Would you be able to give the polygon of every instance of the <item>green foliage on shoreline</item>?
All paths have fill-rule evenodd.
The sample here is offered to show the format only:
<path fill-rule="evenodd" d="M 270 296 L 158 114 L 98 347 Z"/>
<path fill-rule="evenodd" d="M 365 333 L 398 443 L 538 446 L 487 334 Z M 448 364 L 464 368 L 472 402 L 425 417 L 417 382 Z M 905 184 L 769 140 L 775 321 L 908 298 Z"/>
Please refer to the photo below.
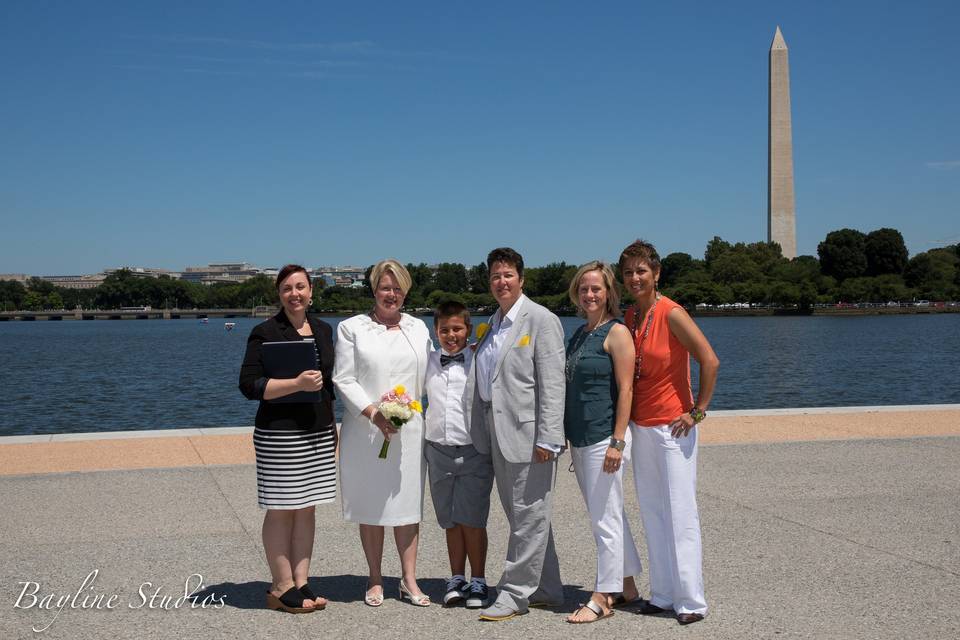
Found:
<path fill-rule="evenodd" d="M 818 256 L 801 256 L 787 261 L 776 242 L 730 243 L 716 236 L 707 244 L 702 260 L 685 253 L 671 253 L 661 257 L 661 291 L 687 307 L 744 303 L 804 308 L 817 304 L 906 302 L 920 299 L 933 301 L 960 300 L 960 245 L 952 245 L 909 256 L 900 232 L 886 227 L 866 234 L 852 229 L 832 230 L 818 246 Z M 99 287 L 85 290 L 65 289 L 35 278 L 24 284 L 14 281 L 0 281 L 0 307 L 4 310 L 31 310 L 87 308 L 114 309 L 124 306 L 149 306 L 153 308 L 245 308 L 278 303 L 273 280 L 260 274 L 242 283 L 206 285 L 168 278 L 142 278 L 122 269 L 110 275 Z M 434 268 L 422 263 L 406 265 L 415 283 L 406 298 L 407 309 L 433 309 L 442 300 L 453 297 L 475 310 L 492 312 L 496 305 L 487 288 L 487 267 L 482 263 L 469 267 L 459 263 L 441 263 Z M 527 267 L 524 272 L 524 292 L 557 313 L 572 314 L 576 311 L 567 296 L 567 288 L 578 267 L 561 261 L 538 267 Z M 329 286 L 314 282 L 313 309 L 324 312 L 347 313 L 368 309 L 373 303 L 368 281 L 357 287 Z"/>
<path fill-rule="evenodd" d="M 405 265 L 413 280 L 413 285 L 405 300 L 405 307 L 409 309 L 434 309 L 443 299 L 456 299 L 471 309 L 492 312 L 497 306 L 488 289 L 487 267 L 483 263 L 469 268 L 457 263 L 440 263 L 434 270 L 424 263 Z M 555 311 L 572 314 L 575 310 L 567 297 L 567 289 L 569 282 L 576 273 L 577 266 L 558 261 L 542 267 L 524 268 L 524 292 Z M 372 306 L 372 295 L 369 283 L 365 281 L 363 287 L 330 287 L 322 290 L 318 284 L 314 285 L 314 309 L 324 312 L 345 312 L 366 310 Z"/>
<path fill-rule="evenodd" d="M 5 310 L 73 309 L 79 307 L 86 309 L 117 309 L 121 307 L 148 306 L 154 309 L 175 308 L 243 308 L 276 304 L 277 296 L 273 280 L 267 276 L 259 275 L 237 284 L 216 283 L 210 286 L 162 276 L 155 278 L 137 277 L 127 270 L 118 270 L 107 277 L 100 286 L 89 289 L 73 289 L 58 287 L 44 280 L 33 278 L 24 285 L 15 281 L 0 281 L 0 306 Z"/>

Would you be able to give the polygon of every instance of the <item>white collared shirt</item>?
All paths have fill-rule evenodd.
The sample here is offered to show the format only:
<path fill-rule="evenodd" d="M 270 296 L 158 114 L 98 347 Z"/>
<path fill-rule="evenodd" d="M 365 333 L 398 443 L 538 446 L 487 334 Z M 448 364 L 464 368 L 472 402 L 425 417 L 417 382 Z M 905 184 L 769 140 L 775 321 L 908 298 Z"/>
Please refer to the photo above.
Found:
<path fill-rule="evenodd" d="M 467 378 L 473 362 L 473 351 L 468 347 L 459 353 L 463 353 L 464 363 L 452 362 L 445 367 L 441 365 L 441 355 L 456 355 L 440 349 L 429 354 L 425 385 L 428 402 L 425 419 L 425 437 L 429 441 L 445 445 L 470 445 L 472 441 L 465 422 L 465 395 Z"/>
<path fill-rule="evenodd" d="M 526 296 L 522 294 L 507 313 L 506 316 L 502 316 L 500 308 L 493 316 L 489 336 L 483 343 L 476 355 L 478 391 L 481 399 L 487 402 L 492 401 L 492 381 L 501 349 L 518 315 Z"/>

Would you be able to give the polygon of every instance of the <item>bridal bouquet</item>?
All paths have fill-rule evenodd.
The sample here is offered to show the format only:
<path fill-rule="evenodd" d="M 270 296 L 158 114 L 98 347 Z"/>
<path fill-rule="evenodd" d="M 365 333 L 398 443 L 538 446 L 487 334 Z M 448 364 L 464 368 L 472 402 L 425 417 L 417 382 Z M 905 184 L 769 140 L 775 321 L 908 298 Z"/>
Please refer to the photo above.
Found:
<path fill-rule="evenodd" d="M 398 429 L 411 419 L 417 413 L 422 413 L 422 407 L 420 402 L 410 397 L 403 385 L 398 385 L 382 395 L 377 409 Z M 385 438 L 377 458 L 386 459 L 390 442 Z"/>

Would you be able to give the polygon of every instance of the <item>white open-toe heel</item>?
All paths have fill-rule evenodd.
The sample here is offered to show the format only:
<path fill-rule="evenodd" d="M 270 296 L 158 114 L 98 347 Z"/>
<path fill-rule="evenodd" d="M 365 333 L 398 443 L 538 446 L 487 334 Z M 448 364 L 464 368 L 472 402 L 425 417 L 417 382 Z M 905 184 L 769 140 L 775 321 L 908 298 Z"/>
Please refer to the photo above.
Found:
<path fill-rule="evenodd" d="M 407 600 L 412 604 L 416 606 L 425 607 L 431 604 L 430 598 L 425 594 L 414 595 L 406 588 L 402 579 L 399 584 L 400 601 Z"/>
<path fill-rule="evenodd" d="M 368 582 L 364 597 L 364 601 L 367 606 L 378 607 L 383 604 L 382 585 L 379 585 L 381 589 L 380 593 L 376 594 L 370 594 L 371 585 Z"/>

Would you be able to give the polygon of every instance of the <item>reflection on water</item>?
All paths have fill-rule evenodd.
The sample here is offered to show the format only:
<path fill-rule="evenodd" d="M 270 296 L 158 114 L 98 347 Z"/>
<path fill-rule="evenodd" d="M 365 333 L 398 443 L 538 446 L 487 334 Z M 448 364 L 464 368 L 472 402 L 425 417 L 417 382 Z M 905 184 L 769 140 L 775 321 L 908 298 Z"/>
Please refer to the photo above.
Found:
<path fill-rule="evenodd" d="M 259 319 L 237 319 L 234 331 L 224 331 L 223 320 L 211 319 L 208 325 L 186 320 L 19 322 L 0 322 L 0 354 L 4 371 L 0 401 L 0 435 L 252 425 L 257 403 L 246 401 L 236 388 L 237 376 L 248 333 Z M 702 318 L 697 321 L 721 359 L 720 377 L 711 409 L 960 403 L 960 381 L 955 364 L 960 360 L 960 315 L 931 316 L 735 318 Z M 583 320 L 562 318 L 568 336 Z M 340 318 L 327 319 L 335 327 Z"/>

